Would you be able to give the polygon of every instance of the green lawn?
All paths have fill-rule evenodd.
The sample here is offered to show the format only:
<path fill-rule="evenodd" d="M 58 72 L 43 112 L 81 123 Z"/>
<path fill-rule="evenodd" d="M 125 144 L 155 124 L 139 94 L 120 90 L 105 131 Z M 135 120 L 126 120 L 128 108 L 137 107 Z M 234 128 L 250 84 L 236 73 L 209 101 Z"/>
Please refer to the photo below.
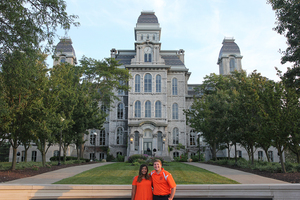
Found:
<path fill-rule="evenodd" d="M 138 175 L 139 166 L 131 166 L 131 163 L 115 163 L 95 168 L 74 176 L 57 182 L 54 184 L 103 184 L 101 185 L 110 184 L 118 185 L 125 184 L 131 185 L 134 176 Z M 200 168 L 182 163 L 177 162 L 168 163 L 169 166 L 164 166 L 163 168 L 171 173 L 177 185 L 178 184 L 238 184 L 238 182 L 232 180 L 219 175 Z M 149 167 L 149 172 L 153 170 L 152 166 Z"/>

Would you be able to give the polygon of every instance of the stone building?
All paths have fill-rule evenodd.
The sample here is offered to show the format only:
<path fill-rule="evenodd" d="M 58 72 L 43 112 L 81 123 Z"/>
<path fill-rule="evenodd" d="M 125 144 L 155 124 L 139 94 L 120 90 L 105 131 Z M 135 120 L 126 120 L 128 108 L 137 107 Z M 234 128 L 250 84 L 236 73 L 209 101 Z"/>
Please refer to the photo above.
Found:
<path fill-rule="evenodd" d="M 200 139 L 200 147 L 197 142 L 198 134 L 188 125 L 183 110 L 190 108 L 193 102 L 194 89 L 199 84 L 187 84 L 191 73 L 185 65 L 185 52 L 183 49 L 173 50 L 162 50 L 160 41 L 161 33 L 161 28 L 157 17 L 154 12 L 143 11 L 138 18 L 134 32 L 134 49 L 124 50 L 111 49 L 111 57 L 117 59 L 121 65 L 120 68 L 127 68 L 132 76 L 128 83 L 131 89 L 128 93 L 121 90 L 115 91 L 120 100 L 114 102 L 111 110 L 106 110 L 108 116 L 102 130 L 90 129 L 89 134 L 84 136 L 86 141 L 84 145 L 84 158 L 101 160 L 107 157 L 106 153 L 108 148 L 113 156 L 122 155 L 127 157 L 136 154 L 146 154 L 164 157 L 167 159 L 172 159 L 186 152 L 191 156 L 201 149 L 207 159 L 211 158 L 210 148 Z M 233 71 L 242 69 L 242 58 L 239 47 L 235 42 L 233 38 L 225 38 L 218 57 L 219 73 L 225 75 Z M 60 62 L 68 62 L 75 65 L 77 61 L 71 39 L 63 37 L 56 47 L 56 58 L 53 64 Z M 52 156 L 58 153 L 58 146 L 52 146 L 47 155 L 47 160 Z M 238 156 L 248 159 L 247 152 L 242 148 L 238 146 Z M 269 153 L 275 162 L 278 161 L 277 151 L 272 147 Z M 255 155 L 256 160 L 265 158 L 263 151 L 258 149 Z M 76 147 L 72 144 L 68 150 L 67 155 L 76 155 Z M 227 157 L 227 150 L 218 151 L 217 157 Z M 39 152 L 35 150 L 35 160 L 40 161 Z M 184 146 L 185 150 L 179 150 L 175 148 L 179 146 Z M 24 152 L 24 147 L 20 146 L 18 151 Z M 231 152 L 231 157 L 234 157 L 233 148 Z"/>

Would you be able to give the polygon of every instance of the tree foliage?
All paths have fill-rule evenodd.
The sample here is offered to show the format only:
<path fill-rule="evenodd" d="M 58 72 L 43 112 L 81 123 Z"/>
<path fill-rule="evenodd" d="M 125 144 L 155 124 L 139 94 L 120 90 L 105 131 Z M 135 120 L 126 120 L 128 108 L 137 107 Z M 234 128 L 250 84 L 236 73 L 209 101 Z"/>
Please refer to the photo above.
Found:
<path fill-rule="evenodd" d="M 65 1 L 61 0 L 2 0 L 0 3 L 0 11 L 1 15 L 0 20 L 0 54 L 16 51 L 31 49 L 40 49 L 42 42 L 45 44 L 45 50 L 49 50 L 53 43 L 53 39 L 57 28 L 62 28 L 66 30 L 70 29 L 71 24 L 77 26 L 80 24 L 74 21 L 78 17 L 75 15 L 68 15 L 66 11 L 66 5 Z"/>

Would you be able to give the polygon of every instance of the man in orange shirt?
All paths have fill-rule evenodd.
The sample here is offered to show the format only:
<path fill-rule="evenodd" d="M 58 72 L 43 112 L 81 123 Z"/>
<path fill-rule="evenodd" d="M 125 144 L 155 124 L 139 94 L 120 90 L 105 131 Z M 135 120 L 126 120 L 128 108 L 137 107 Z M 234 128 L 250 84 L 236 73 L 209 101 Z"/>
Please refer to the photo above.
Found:
<path fill-rule="evenodd" d="M 163 167 L 162 169 L 162 165 L 161 160 L 157 159 L 156 159 L 153 164 L 154 169 L 150 174 L 152 178 L 153 186 L 153 200 L 173 200 L 176 190 L 176 184 L 172 176 L 169 172 L 165 171 Z"/>

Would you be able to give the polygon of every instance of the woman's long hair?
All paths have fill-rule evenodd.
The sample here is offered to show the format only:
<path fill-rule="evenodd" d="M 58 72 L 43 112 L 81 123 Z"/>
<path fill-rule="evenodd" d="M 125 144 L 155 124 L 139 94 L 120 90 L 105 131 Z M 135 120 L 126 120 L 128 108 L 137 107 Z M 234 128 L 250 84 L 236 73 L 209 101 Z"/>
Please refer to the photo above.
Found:
<path fill-rule="evenodd" d="M 145 164 L 143 164 L 140 166 L 139 173 L 138 177 L 137 182 L 141 182 L 143 177 L 144 177 L 146 178 L 144 179 L 149 180 L 150 179 L 150 175 L 148 173 L 148 166 Z M 146 167 L 147 171 L 145 175 L 145 176 L 142 174 L 142 168 L 145 167 Z"/>

